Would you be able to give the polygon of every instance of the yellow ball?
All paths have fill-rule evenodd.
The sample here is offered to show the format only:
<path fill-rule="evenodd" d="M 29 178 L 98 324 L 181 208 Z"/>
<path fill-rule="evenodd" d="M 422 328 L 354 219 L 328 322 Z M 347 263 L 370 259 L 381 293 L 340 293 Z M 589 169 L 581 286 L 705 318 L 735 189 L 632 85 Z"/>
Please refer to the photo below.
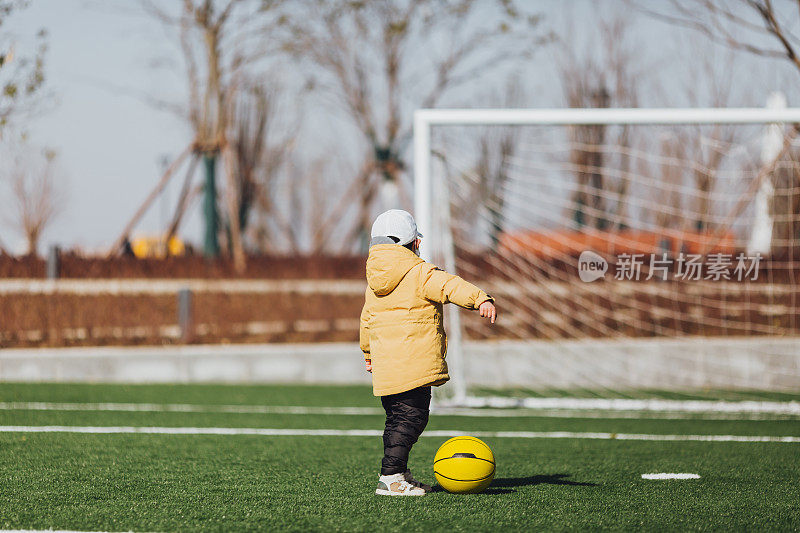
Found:
<path fill-rule="evenodd" d="M 438 450 L 434 458 L 434 473 L 438 484 L 450 493 L 479 493 L 488 487 L 494 478 L 495 470 L 495 461 L 492 451 L 484 442 L 477 438 L 469 436 L 462 436 L 449 439 Z"/>

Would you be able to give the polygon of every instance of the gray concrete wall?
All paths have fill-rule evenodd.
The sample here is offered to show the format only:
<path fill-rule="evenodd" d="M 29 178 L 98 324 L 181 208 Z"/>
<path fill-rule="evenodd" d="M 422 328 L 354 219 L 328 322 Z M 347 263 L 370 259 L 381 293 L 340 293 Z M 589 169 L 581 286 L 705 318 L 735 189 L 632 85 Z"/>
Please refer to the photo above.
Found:
<path fill-rule="evenodd" d="M 368 383 L 370 379 L 363 367 L 363 357 L 357 344 L 345 343 L 324 344 L 215 345 L 166 346 L 162 347 L 98 347 L 23 349 L 9 349 L 0 351 L 0 381 L 19 381 L 168 383 L 215 382 L 268 383 Z"/>
<path fill-rule="evenodd" d="M 468 344 L 465 371 L 470 383 L 488 386 L 558 388 L 656 388 L 679 389 L 720 388 L 751 388 L 767 390 L 800 390 L 800 338 L 749 338 L 640 339 L 619 341 L 596 340 L 548 342 L 501 342 Z"/>
<path fill-rule="evenodd" d="M 580 341 L 513 341 L 475 342 L 466 344 L 465 371 L 469 385 L 498 387 L 569 388 L 574 387 L 607 388 L 752 388 L 778 390 L 800 390 L 800 338 L 749 338 L 644 339 L 617 341 L 600 340 Z M 155 383 L 162 382 L 308 383 L 370 383 L 370 376 L 364 371 L 362 355 L 355 343 L 319 344 L 221 345 L 164 347 L 118 347 L 39 349 L 8 349 L 0 351 L 0 381 L 103 382 Z"/>

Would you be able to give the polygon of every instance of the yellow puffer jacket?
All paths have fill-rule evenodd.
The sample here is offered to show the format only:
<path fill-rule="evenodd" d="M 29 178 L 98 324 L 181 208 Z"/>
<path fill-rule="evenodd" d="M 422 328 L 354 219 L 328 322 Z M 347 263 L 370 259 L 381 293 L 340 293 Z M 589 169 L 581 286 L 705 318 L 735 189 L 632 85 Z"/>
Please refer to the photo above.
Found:
<path fill-rule="evenodd" d="M 366 359 L 371 359 L 374 396 L 381 396 L 400 393 L 422 386 L 444 384 L 449 378 L 445 357 L 446 351 L 446 339 L 443 323 L 443 304 L 450 302 L 468 309 L 477 309 L 480 304 L 492 298 L 479 288 L 424 261 L 407 248 L 394 244 L 378 244 L 370 248 L 366 266 L 367 288 L 360 323 L 360 344 Z"/>

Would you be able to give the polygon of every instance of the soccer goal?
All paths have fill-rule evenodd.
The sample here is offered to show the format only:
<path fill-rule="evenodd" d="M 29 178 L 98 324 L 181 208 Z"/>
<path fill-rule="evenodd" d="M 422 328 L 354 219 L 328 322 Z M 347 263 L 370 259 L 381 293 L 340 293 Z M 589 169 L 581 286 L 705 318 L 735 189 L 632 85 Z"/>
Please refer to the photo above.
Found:
<path fill-rule="evenodd" d="M 625 398 L 690 391 L 716 398 L 746 397 L 754 391 L 798 391 L 800 381 L 800 109 L 786 108 L 777 96 L 766 108 L 720 109 L 419 109 L 414 116 L 415 215 L 424 238 L 422 256 L 486 288 L 498 301 L 499 321 L 491 327 L 474 313 L 448 309 L 448 360 L 454 380 L 442 390 L 459 403 L 482 405 L 475 397 L 484 389 L 522 389 L 546 395 L 578 395 Z"/>

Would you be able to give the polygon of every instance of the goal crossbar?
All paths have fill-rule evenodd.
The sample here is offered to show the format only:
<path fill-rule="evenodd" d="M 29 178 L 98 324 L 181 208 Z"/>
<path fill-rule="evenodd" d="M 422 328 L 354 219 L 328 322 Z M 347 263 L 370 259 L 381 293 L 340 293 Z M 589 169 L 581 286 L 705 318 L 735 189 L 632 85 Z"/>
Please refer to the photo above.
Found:
<path fill-rule="evenodd" d="M 504 108 L 488 109 L 421 109 L 414 112 L 415 135 L 419 127 L 434 125 L 567 125 L 622 124 L 652 125 L 663 124 L 755 124 L 800 122 L 800 108 L 574 108 L 552 109 L 514 109 Z"/>

